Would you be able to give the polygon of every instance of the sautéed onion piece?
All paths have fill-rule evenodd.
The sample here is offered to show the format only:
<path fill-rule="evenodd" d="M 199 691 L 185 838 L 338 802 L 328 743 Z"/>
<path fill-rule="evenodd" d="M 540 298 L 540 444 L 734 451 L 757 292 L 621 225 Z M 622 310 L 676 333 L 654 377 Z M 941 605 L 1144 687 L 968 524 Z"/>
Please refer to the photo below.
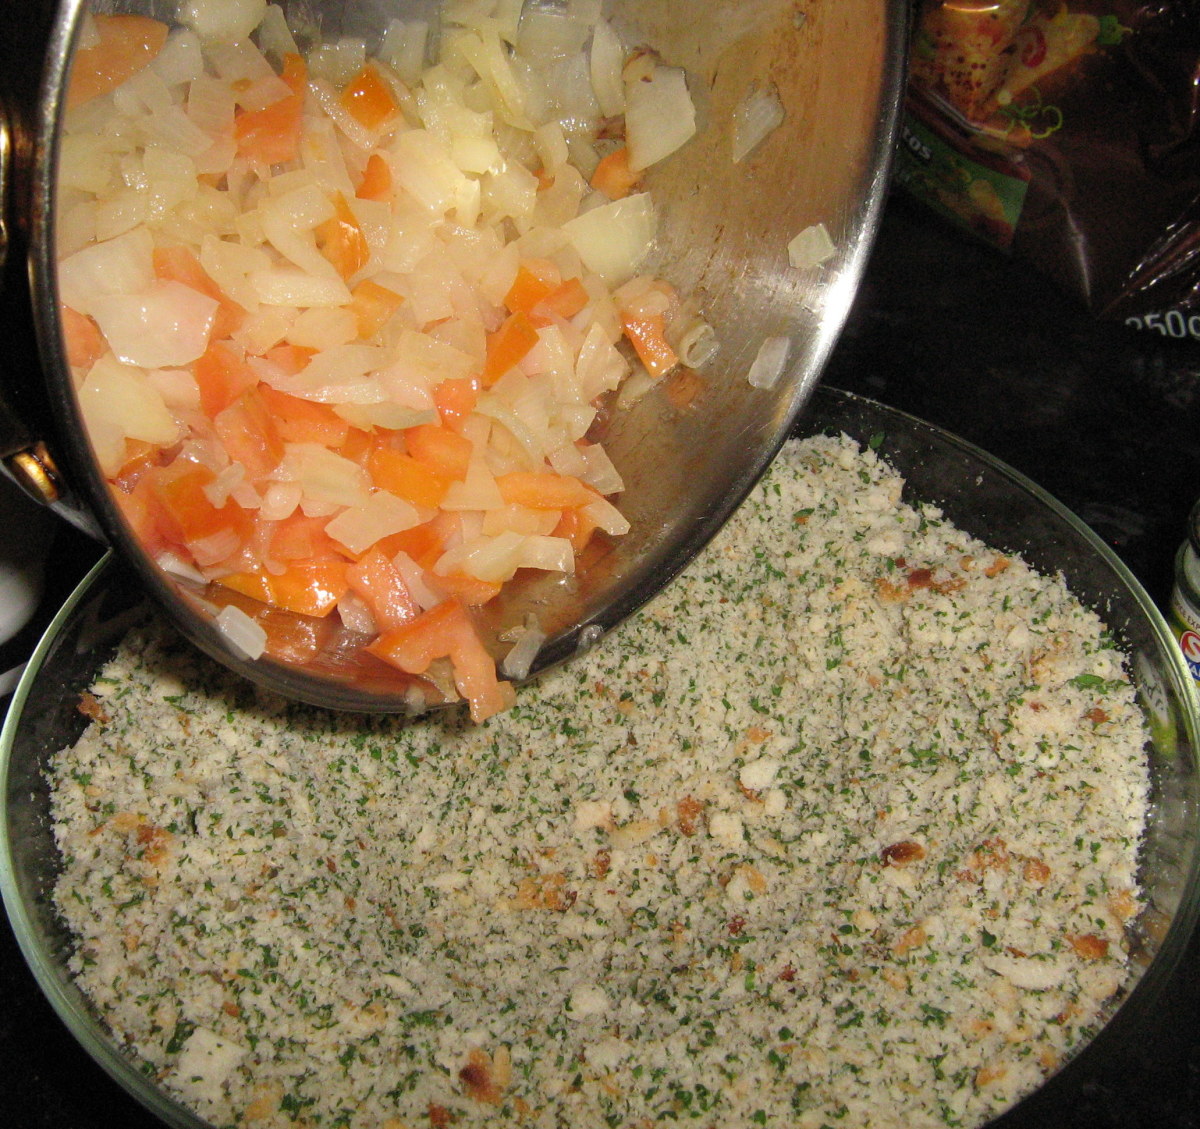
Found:
<path fill-rule="evenodd" d="M 62 142 L 59 205 L 61 319 L 82 413 L 100 466 L 134 535 L 160 566 L 301 616 L 337 616 L 382 661 L 456 689 L 479 721 L 513 701 L 474 627 L 471 610 L 494 598 L 520 568 L 570 573 L 589 538 L 629 530 L 612 500 L 624 487 L 611 459 L 587 436 L 602 402 L 627 387 L 639 394 L 680 364 L 703 364 L 718 345 L 701 312 L 663 280 L 639 273 L 656 233 L 655 203 L 642 186 L 642 171 L 688 142 L 696 121 L 684 72 L 624 46 L 593 4 L 561 20 L 505 2 L 458 6 L 438 26 L 394 20 L 374 52 L 360 39 L 321 43 L 303 57 L 279 7 L 256 0 L 187 0 L 173 29 L 143 16 L 97 15 L 85 18 Z M 218 625 L 247 655 L 273 654 L 272 619 L 236 613 Z M 543 635 L 530 624 L 507 665 L 517 678 L 527 671 Z"/>

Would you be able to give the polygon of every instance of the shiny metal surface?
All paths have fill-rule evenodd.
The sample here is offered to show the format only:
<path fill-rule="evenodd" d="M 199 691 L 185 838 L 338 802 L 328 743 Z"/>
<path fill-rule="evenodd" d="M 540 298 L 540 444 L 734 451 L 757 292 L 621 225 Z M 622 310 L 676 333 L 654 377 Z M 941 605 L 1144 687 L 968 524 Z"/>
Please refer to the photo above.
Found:
<path fill-rule="evenodd" d="M 885 189 L 902 80 L 906 5 L 899 0 L 721 0 L 701 5 L 685 0 L 615 0 L 605 8 L 628 43 L 650 44 L 671 64 L 685 67 L 698 111 L 700 134 L 647 178 L 660 212 L 659 244 L 651 267 L 700 300 L 721 341 L 720 353 L 704 370 L 699 393 L 683 408 L 674 405 L 668 380 L 626 412 L 609 416 L 600 434 L 627 484 L 619 503 L 634 531 L 588 552 L 574 578 L 535 576 L 511 586 L 485 609 L 484 625 L 499 655 L 498 635 L 534 614 L 550 637 L 533 672 L 562 660 L 599 632 L 607 631 L 657 591 L 713 535 L 765 468 L 808 398 L 844 320 L 877 224 Z M 253 605 L 248 610 L 292 631 L 300 652 L 319 642 L 319 657 L 291 662 L 286 651 L 250 663 L 231 652 L 210 619 L 232 593 L 191 588 L 163 576 L 127 532 L 86 449 L 58 326 L 54 258 L 55 132 L 69 65 L 69 47 L 84 0 L 42 1 L 31 20 L 48 46 L 40 75 L 17 80 L 14 104 L 21 168 L 10 205 L 20 218 L 42 369 L 48 381 L 55 454 L 76 494 L 64 496 L 60 507 L 78 521 L 93 515 L 106 539 L 133 563 L 142 583 L 195 643 L 244 675 L 292 697 L 338 708 L 373 711 L 403 710 L 409 679 L 361 652 L 362 636 Z M 371 0 L 350 4 L 296 0 L 288 10 L 320 35 L 378 37 L 389 18 L 436 9 L 428 0 Z M 730 156 L 732 112 L 752 90 L 774 84 L 785 109 L 785 121 L 746 161 L 735 165 Z M 792 344 L 785 376 L 769 392 L 749 387 L 745 376 L 764 337 L 787 336 Z M 799 271 L 788 264 L 787 242 L 817 221 L 825 224 L 838 250 L 829 262 Z M 98 7 L 170 17 L 174 0 L 132 0 Z M 6 289 L 6 306 L 20 302 Z"/>

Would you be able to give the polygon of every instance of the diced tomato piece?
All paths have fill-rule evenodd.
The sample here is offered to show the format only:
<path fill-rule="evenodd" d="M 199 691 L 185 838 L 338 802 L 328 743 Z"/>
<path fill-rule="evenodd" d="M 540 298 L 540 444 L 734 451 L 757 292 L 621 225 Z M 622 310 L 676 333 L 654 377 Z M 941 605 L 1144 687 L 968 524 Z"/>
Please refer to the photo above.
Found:
<path fill-rule="evenodd" d="M 546 259 L 524 260 L 519 266 L 513 282 L 504 299 L 504 305 L 512 313 L 523 313 L 527 315 L 549 295 L 553 292 L 559 282 L 559 273 L 555 265 Z"/>
<path fill-rule="evenodd" d="M 417 618 L 421 610 L 412 597 L 399 571 L 390 558 L 377 547 L 374 547 L 357 562 L 349 567 L 346 574 L 352 591 L 366 603 L 381 631 L 392 630 Z"/>
<path fill-rule="evenodd" d="M 341 192 L 336 192 L 333 197 L 335 216 L 316 227 L 315 234 L 318 247 L 325 258 L 329 260 L 344 280 L 348 280 L 366 265 L 370 257 L 370 249 L 358 220 Z"/>
<path fill-rule="evenodd" d="M 579 278 L 571 278 L 564 281 L 557 287 L 540 303 L 539 310 L 547 311 L 565 319 L 572 318 L 589 304 L 591 297 Z"/>
<path fill-rule="evenodd" d="M 257 375 L 246 362 L 243 353 L 229 342 L 213 341 L 203 355 L 194 363 L 193 374 L 199 387 L 202 412 L 211 419 L 217 415 L 258 383 Z"/>
<path fill-rule="evenodd" d="M 517 312 L 510 315 L 497 330 L 487 335 L 487 354 L 482 376 L 483 387 L 490 387 L 515 366 L 539 343 L 538 331 L 525 313 Z"/>
<path fill-rule="evenodd" d="M 649 374 L 656 378 L 661 377 L 678 363 L 678 357 L 665 338 L 665 319 L 661 313 L 642 317 L 622 316 L 623 330 Z"/>
<path fill-rule="evenodd" d="M 221 578 L 220 584 L 283 610 L 320 618 L 329 615 L 349 589 L 347 577 L 347 565 L 343 560 L 299 561 L 278 575 L 259 569 L 231 574 Z"/>
<path fill-rule="evenodd" d="M 511 706 L 515 698 L 511 685 L 497 679 L 494 661 L 484 647 L 463 605 L 452 598 L 423 613 L 412 622 L 382 634 L 367 649 L 381 659 L 409 673 L 422 675 L 436 659 L 449 658 L 459 693 L 468 701 L 472 719 L 477 723 Z"/>
<path fill-rule="evenodd" d="M 339 100 L 343 108 L 364 128 L 373 132 L 396 118 L 399 113 L 399 106 L 391 88 L 374 66 L 369 63 L 342 89 Z"/>
<path fill-rule="evenodd" d="M 284 455 L 284 443 L 266 400 L 255 388 L 251 388 L 215 417 L 214 426 L 231 460 L 244 466 L 248 477 L 252 482 L 263 478 L 278 466 Z"/>
<path fill-rule="evenodd" d="M 594 490 L 576 478 L 547 471 L 537 472 L 516 471 L 496 476 L 496 484 L 505 503 L 538 509 L 559 510 L 586 505 L 597 500 L 599 496 Z"/>
<path fill-rule="evenodd" d="M 415 459 L 425 464 L 437 473 L 448 477 L 455 482 L 465 478 L 474 446 L 470 440 L 446 427 L 433 424 L 426 424 L 405 430 L 404 435 L 408 453 Z"/>
<path fill-rule="evenodd" d="M 211 334 L 212 340 L 219 341 L 235 334 L 245 320 L 246 312 L 242 306 L 228 297 L 205 270 L 198 259 L 188 247 L 176 245 L 154 249 L 153 264 L 156 276 L 162 280 L 178 282 L 211 298 L 219 304 Z"/>
<path fill-rule="evenodd" d="M 455 599 L 467 607 L 480 607 L 498 596 L 502 588 L 502 583 L 497 581 L 488 581 L 462 575 L 442 575 L 427 571 L 426 576 L 429 584 L 441 597 Z"/>
<path fill-rule="evenodd" d="M 161 530 L 160 509 L 150 477 L 143 475 L 128 490 L 113 486 L 111 493 L 134 538 L 147 555 L 153 558 L 168 548 L 168 543 Z"/>
<path fill-rule="evenodd" d="M 368 158 L 364 170 L 362 179 L 356 192 L 357 198 L 382 202 L 390 200 L 393 189 L 393 180 L 390 166 L 381 153 L 372 153 Z"/>
<path fill-rule="evenodd" d="M 424 569 L 430 569 L 444 551 L 447 531 L 440 515 L 429 522 L 393 534 L 381 539 L 376 545 L 379 550 L 390 556 L 403 552 Z"/>
<path fill-rule="evenodd" d="M 443 425 L 458 431 L 462 424 L 474 411 L 478 401 L 479 387 L 477 382 L 470 378 L 452 378 L 443 381 L 433 389 L 433 400 Z"/>
<path fill-rule="evenodd" d="M 106 352 L 108 347 L 105 339 L 94 320 L 65 305 L 60 305 L 60 322 L 69 364 L 87 371 Z"/>
<path fill-rule="evenodd" d="M 269 349 L 264 358 L 286 375 L 296 375 L 307 367 L 317 350 L 288 343 L 278 345 Z"/>
<path fill-rule="evenodd" d="M 356 317 L 359 336 L 365 339 L 373 338 L 388 322 L 403 302 L 403 297 L 371 279 L 363 279 L 352 289 L 350 308 Z"/>
<path fill-rule="evenodd" d="M 158 55 L 167 38 L 168 26 L 160 21 L 138 15 L 109 15 L 97 14 L 92 17 L 96 42 L 90 46 L 78 49 L 74 55 L 67 97 L 68 108 L 72 108 L 100 95 L 111 91 L 142 70 Z"/>
<path fill-rule="evenodd" d="M 583 513 L 581 508 L 570 508 L 562 511 L 557 525 L 553 532 L 554 536 L 563 538 L 569 541 L 575 554 L 580 554 L 590 541 L 598 525 Z"/>
<path fill-rule="evenodd" d="M 203 488 L 216 478 L 210 469 L 193 464 L 177 462 L 152 473 L 149 477 L 158 507 L 159 527 L 166 539 L 174 546 L 186 549 L 201 568 L 213 565 L 233 555 L 246 543 L 253 531 L 253 517 L 231 500 L 219 508 L 210 501 Z"/>
<path fill-rule="evenodd" d="M 269 556 L 271 560 L 283 563 L 308 560 L 335 559 L 341 557 L 336 547 L 338 543 L 324 531 L 329 517 L 308 516 L 297 510 L 287 518 L 275 523 L 269 539 Z"/>
<path fill-rule="evenodd" d="M 239 112 L 235 118 L 234 130 L 238 155 L 269 166 L 294 161 L 298 156 L 307 72 L 304 62 L 298 55 L 288 54 L 285 58 L 281 78 L 294 92 L 259 110 Z"/>
<path fill-rule="evenodd" d="M 257 392 L 273 420 L 278 435 L 286 443 L 314 443 L 338 449 L 347 439 L 351 425 L 339 416 L 330 405 L 304 400 L 264 385 L 259 385 Z"/>
<path fill-rule="evenodd" d="M 128 490 L 151 469 L 163 464 L 163 448 L 140 440 L 126 439 L 126 458 L 117 474 L 111 478 L 112 482 L 123 490 Z"/>
<path fill-rule="evenodd" d="M 386 447 L 375 447 L 369 456 L 367 466 L 375 486 L 423 508 L 435 509 L 439 507 L 454 479 L 408 454 Z"/>
<path fill-rule="evenodd" d="M 591 180 L 591 186 L 612 200 L 624 199 L 638 182 L 640 174 L 630 169 L 628 148 L 623 146 L 607 154 L 598 164 Z"/>
<path fill-rule="evenodd" d="M 364 467 L 375 445 L 373 434 L 358 427 L 351 426 L 345 440 L 339 447 L 337 453 L 343 457 Z"/>

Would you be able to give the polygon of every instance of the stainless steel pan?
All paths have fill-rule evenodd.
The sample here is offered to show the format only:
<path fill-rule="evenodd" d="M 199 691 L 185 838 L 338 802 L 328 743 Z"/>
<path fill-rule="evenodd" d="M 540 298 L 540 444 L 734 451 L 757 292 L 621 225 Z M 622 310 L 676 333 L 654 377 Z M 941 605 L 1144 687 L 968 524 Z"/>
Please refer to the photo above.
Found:
<path fill-rule="evenodd" d="M 722 343 L 696 400 L 680 409 L 659 389 L 610 419 L 602 438 L 627 484 L 619 505 L 634 527 L 627 536 L 590 553 L 570 582 L 539 576 L 510 587 L 484 610 L 485 634 L 500 653 L 499 635 L 534 613 L 549 636 L 532 673 L 561 661 L 645 602 L 713 535 L 770 461 L 814 388 L 852 300 L 883 202 L 902 81 L 906 3 L 901 0 L 614 0 L 606 10 L 628 41 L 650 44 L 671 64 L 686 68 L 702 126 L 696 138 L 648 177 L 661 217 L 655 268 L 684 292 L 698 295 Z M 0 455 L 7 471 L 36 497 L 113 545 L 133 566 L 140 581 L 195 644 L 247 677 L 294 698 L 336 708 L 383 712 L 409 708 L 411 679 L 361 652 L 362 638 L 340 629 L 326 632 L 319 655 L 299 663 L 271 654 L 249 662 L 233 650 L 211 619 L 227 597 L 161 573 L 126 529 L 89 451 L 69 375 L 58 318 L 55 270 L 56 139 L 83 0 L 30 0 L 9 12 L 0 53 L 0 194 L 4 202 L 3 394 L 0 398 Z M 376 40 L 390 18 L 428 12 L 431 0 L 297 1 L 283 5 L 323 36 L 352 35 Z M 751 91 L 773 83 L 785 110 L 785 122 L 740 164 L 729 156 L 732 115 Z M 752 389 L 745 376 L 764 338 L 785 335 L 791 343 L 787 370 L 770 390 Z M 797 270 L 788 263 L 787 243 L 796 232 L 822 222 L 836 245 L 836 255 L 819 266 Z M 176 0 L 101 0 L 95 7 L 172 18 Z M 275 618 L 287 614 L 258 607 L 254 613 Z"/>

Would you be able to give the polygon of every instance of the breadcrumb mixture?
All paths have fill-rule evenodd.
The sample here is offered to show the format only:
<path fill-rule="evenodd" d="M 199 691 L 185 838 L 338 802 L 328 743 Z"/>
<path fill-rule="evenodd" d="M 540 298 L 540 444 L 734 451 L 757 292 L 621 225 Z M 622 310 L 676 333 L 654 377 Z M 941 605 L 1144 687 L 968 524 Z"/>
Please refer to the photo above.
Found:
<path fill-rule="evenodd" d="M 873 452 L 842 436 L 793 442 L 711 548 L 651 606 L 600 645 L 522 691 L 513 710 L 478 727 L 449 712 L 415 722 L 345 717 L 285 703 L 219 670 L 158 629 L 132 635 L 84 700 L 94 724 L 53 766 L 56 832 L 65 861 L 56 901 L 79 942 L 72 970 L 131 1057 L 214 1126 L 337 1126 L 430 1129 L 484 1122 L 579 1129 L 692 1121 L 701 1126 L 976 1126 L 1031 1089 L 1091 1034 L 1127 975 L 1123 927 L 1140 909 L 1134 869 L 1148 791 L 1142 720 L 1113 640 L 1063 585 L 955 530 L 936 509 L 901 503 L 901 479 Z"/>

